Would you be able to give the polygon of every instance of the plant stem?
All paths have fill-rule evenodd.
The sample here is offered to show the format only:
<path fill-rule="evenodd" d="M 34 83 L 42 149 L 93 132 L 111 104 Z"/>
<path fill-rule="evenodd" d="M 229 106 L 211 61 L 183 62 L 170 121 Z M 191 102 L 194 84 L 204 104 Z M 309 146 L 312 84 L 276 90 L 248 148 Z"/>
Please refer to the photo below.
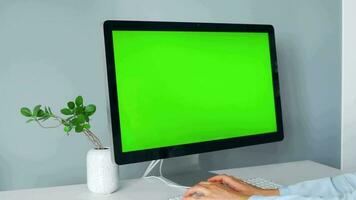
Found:
<path fill-rule="evenodd" d="M 95 146 L 96 149 L 104 149 L 104 147 L 101 142 L 99 138 L 92 132 L 88 129 L 87 129 L 83 131 L 83 132 L 94 146 Z M 57 128 L 62 125 L 63 125 L 63 122 L 67 122 L 68 121 L 64 119 L 55 115 L 50 116 L 55 119 L 55 120 L 59 122 L 59 124 L 54 126 L 46 126 L 41 123 L 37 118 L 34 119 L 40 127 L 48 129 L 51 128 Z"/>
<path fill-rule="evenodd" d="M 104 148 L 99 138 L 92 132 L 88 129 L 84 131 L 83 132 L 94 145 L 97 149 L 104 149 Z"/>
<path fill-rule="evenodd" d="M 62 125 L 61 121 L 58 125 L 52 126 L 44 126 L 39 120 L 35 119 L 35 120 L 39 126 L 42 126 L 40 127 L 48 129 L 51 128 L 57 128 Z"/>
<path fill-rule="evenodd" d="M 65 121 L 67 121 L 62 118 L 58 116 L 54 115 L 51 116 L 56 119 L 60 124 L 64 124 L 61 122 Z"/>

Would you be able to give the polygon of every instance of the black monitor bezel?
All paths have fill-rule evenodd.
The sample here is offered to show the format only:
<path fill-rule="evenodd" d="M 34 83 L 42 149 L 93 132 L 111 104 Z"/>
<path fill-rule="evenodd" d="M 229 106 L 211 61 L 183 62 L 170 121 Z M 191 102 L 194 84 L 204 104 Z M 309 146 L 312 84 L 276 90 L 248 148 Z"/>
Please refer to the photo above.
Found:
<path fill-rule="evenodd" d="M 274 33 L 274 29 L 272 25 L 242 24 L 210 23 L 176 22 L 131 21 L 115 20 L 109 20 L 104 22 L 104 33 L 107 69 L 107 74 L 109 94 L 109 101 L 112 133 L 115 162 L 120 165 L 146 161 L 187 155 L 214 151 L 246 146 L 274 142 L 280 141 L 284 139 L 282 120 L 282 115 L 280 95 L 276 49 Z M 264 32 L 268 33 L 269 37 L 272 72 L 273 76 L 273 83 L 275 98 L 275 107 L 277 122 L 277 131 L 275 132 L 258 135 L 249 136 L 226 139 L 167 147 L 129 152 L 122 152 L 119 114 L 117 90 L 112 37 L 112 30 L 134 30 L 157 31 L 191 31 L 224 32 Z"/>

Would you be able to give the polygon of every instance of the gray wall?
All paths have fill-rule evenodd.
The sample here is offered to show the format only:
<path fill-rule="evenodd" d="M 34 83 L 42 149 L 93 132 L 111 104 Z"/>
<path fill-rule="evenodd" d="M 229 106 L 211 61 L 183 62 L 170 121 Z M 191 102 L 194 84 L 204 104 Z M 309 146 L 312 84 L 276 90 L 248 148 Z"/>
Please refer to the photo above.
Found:
<path fill-rule="evenodd" d="M 343 51 L 342 66 L 342 142 L 341 169 L 347 171 L 356 171 L 356 162 L 355 155 L 356 147 L 354 143 L 356 140 L 356 98 L 356 81 L 355 77 L 356 71 L 355 64 L 356 66 L 355 48 L 356 42 L 355 38 L 356 32 L 356 27 L 354 21 L 356 14 L 354 10 L 356 7 L 356 1 L 348 0 L 344 0 L 342 5 L 343 9 L 343 22 L 342 24 L 343 28 L 342 53 Z"/>
<path fill-rule="evenodd" d="M 79 94 L 99 107 L 93 122 L 94 130 L 106 144 L 110 145 L 106 114 L 105 83 L 105 65 L 103 39 L 101 24 L 106 19 L 166 20 L 175 21 L 234 22 L 249 23 L 270 23 L 275 24 L 278 50 L 286 140 L 279 144 L 271 144 L 206 154 L 202 155 L 200 159 L 204 167 L 212 169 L 304 159 L 311 159 L 335 166 L 339 166 L 340 160 L 340 84 L 341 80 L 340 47 L 341 2 L 332 0 L 304 0 L 296 1 L 274 0 L 267 1 L 249 0 L 178 0 L 108 0 L 104 1 L 82 0 L 31 0 L 1 0 L 0 5 L 0 176 L 0 190 L 73 184 L 85 182 L 85 155 L 90 146 L 82 135 L 74 134 L 66 137 L 61 130 L 42 130 L 34 124 L 25 124 L 18 111 L 21 106 L 41 103 L 51 105 L 57 110 L 66 101 Z M 121 167 L 120 173 L 122 178 L 136 177 L 147 164 L 135 164 Z"/>
<path fill-rule="evenodd" d="M 243 8 L 254 14 L 248 16 L 242 13 L 235 11 L 235 19 L 242 22 L 271 23 L 275 25 L 278 54 L 280 82 L 285 135 L 285 140 L 278 144 L 270 144 L 205 154 L 200 157 L 202 162 L 208 169 L 253 165 L 304 159 L 313 160 L 336 167 L 340 167 L 341 143 L 341 1 L 324 0 L 298 1 L 272 0 L 274 1 L 253 1 Z"/>

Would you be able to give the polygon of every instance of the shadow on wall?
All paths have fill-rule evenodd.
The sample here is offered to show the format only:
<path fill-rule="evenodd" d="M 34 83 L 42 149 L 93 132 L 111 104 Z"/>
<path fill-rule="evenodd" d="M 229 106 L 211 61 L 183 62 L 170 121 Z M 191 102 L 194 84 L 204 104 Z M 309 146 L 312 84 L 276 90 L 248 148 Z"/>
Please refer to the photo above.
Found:
<path fill-rule="evenodd" d="M 25 148 L 20 149 L 16 152 L 15 150 L 0 154 L 0 191 L 23 189 L 74 184 L 82 184 L 86 182 L 86 153 L 91 147 L 83 135 L 74 134 L 71 136 L 62 136 L 48 135 L 48 138 L 45 135 L 39 136 L 45 138 L 41 140 L 48 142 L 51 137 L 59 143 L 50 147 L 46 148 L 46 153 L 38 154 L 44 149 L 41 147 L 32 149 L 26 153 Z"/>
<path fill-rule="evenodd" d="M 42 173 L 38 174 L 37 178 L 38 179 L 33 182 L 33 187 L 46 187 L 47 185 L 56 186 L 72 185 L 79 184 L 86 184 L 86 171 L 78 171 L 75 176 L 67 177 L 69 176 L 58 176 L 58 174 L 67 174 L 69 170 L 70 171 L 76 170 L 76 167 L 73 167 L 67 166 L 67 168 L 63 168 L 56 170 L 48 170 Z M 56 178 L 51 178 L 49 177 L 54 177 Z"/>
<path fill-rule="evenodd" d="M 0 154 L 0 191 L 5 190 L 6 190 L 6 184 L 8 184 L 11 180 L 11 169 L 4 158 L 4 156 Z"/>
<path fill-rule="evenodd" d="M 82 184 L 86 183 L 86 156 L 87 152 L 91 147 L 91 145 L 85 136 L 81 134 L 73 134 L 69 136 L 64 136 L 60 138 L 58 142 L 59 144 L 55 149 L 48 159 L 42 160 L 38 160 L 33 167 L 37 165 L 39 170 L 33 171 L 37 174 L 31 177 L 33 181 L 33 187 L 57 186 L 72 184 Z M 58 165 L 62 165 L 61 168 L 55 166 Z M 76 159 L 72 160 L 74 156 Z"/>

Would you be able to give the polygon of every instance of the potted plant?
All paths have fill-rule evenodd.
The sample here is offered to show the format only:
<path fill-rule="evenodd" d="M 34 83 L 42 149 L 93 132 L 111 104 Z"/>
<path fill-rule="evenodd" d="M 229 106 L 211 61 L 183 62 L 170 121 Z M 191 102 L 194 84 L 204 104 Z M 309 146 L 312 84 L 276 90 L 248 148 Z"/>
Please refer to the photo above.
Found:
<path fill-rule="evenodd" d="M 69 101 L 66 106 L 60 110 L 62 117 L 52 112 L 52 109 L 48 106 L 36 105 L 32 110 L 26 107 L 22 107 L 20 110 L 21 114 L 27 118 L 27 123 L 33 122 L 37 123 L 40 127 L 48 129 L 62 127 L 67 136 L 72 132 L 75 132 L 79 134 L 83 134 L 87 137 L 94 147 L 94 148 L 88 151 L 87 156 L 87 184 L 90 191 L 97 193 L 107 194 L 116 191 L 118 188 L 118 166 L 112 163 L 110 149 L 103 146 L 100 140 L 91 130 L 91 126 L 90 124 L 91 118 L 96 111 L 96 106 L 93 104 L 85 105 L 82 96 L 77 96 L 74 101 Z M 55 125 L 48 125 L 48 120 L 54 121 Z"/>

